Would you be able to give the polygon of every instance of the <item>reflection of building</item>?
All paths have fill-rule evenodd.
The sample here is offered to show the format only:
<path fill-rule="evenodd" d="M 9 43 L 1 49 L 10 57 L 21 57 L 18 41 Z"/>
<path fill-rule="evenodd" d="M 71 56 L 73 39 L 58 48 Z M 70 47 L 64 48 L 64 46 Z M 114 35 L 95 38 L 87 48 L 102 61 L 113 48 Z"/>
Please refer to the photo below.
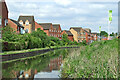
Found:
<path fill-rule="evenodd" d="M 12 19 L 8 19 L 8 24 L 12 29 L 13 27 L 13 29 L 16 33 L 20 33 L 21 31 L 21 27 L 23 29 L 25 28 L 16 21 Z"/>
<path fill-rule="evenodd" d="M 34 31 L 35 31 L 35 25 L 34 16 L 19 16 L 18 22 L 23 26 L 24 26 L 25 33 L 26 32 L 30 33 Z"/>
<path fill-rule="evenodd" d="M 50 71 L 55 70 L 59 70 L 62 63 L 62 56 L 58 56 L 60 57 L 50 60 L 49 67 Z"/>
<path fill-rule="evenodd" d="M 8 10 L 5 0 L 0 0 L 0 28 L 6 26 L 8 22 Z M 1 23 L 2 23 L 2 24 L 1 25 Z"/>
<path fill-rule="evenodd" d="M 26 78 L 24 79 L 29 78 L 31 79 L 29 80 L 33 80 L 35 74 L 37 74 L 37 70 L 36 69 L 34 70 L 30 69 L 25 71 L 24 70 L 18 71 L 12 71 L 14 75 L 14 78 L 22 79 Z"/>
<path fill-rule="evenodd" d="M 65 30 L 60 34 L 63 35 L 64 33 L 68 35 L 68 39 L 72 41 L 73 41 L 73 34 L 69 31 Z"/>
<path fill-rule="evenodd" d="M 51 72 L 53 70 L 59 70 L 62 63 L 62 56 L 60 56 L 57 58 L 51 59 L 50 62 L 46 68 L 43 68 L 45 69 L 41 71 L 45 72 Z"/>

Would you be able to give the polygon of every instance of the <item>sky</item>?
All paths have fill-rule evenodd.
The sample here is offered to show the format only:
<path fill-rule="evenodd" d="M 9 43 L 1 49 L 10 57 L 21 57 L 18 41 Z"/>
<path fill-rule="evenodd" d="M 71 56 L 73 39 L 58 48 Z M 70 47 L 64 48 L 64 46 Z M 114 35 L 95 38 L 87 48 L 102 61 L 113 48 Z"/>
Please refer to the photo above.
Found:
<path fill-rule="evenodd" d="M 16 20 L 18 20 L 19 16 L 22 15 L 34 15 L 35 19 L 36 22 L 41 23 L 47 23 L 60 24 L 63 31 L 64 30 L 69 30 L 71 26 L 72 27 L 75 27 L 90 28 L 92 32 L 99 32 L 99 26 L 101 26 L 101 30 L 104 31 L 108 32 L 108 26 L 109 26 L 110 26 L 110 32 L 108 33 L 114 32 L 118 32 L 118 1 L 116 0 L 97 0 L 99 1 L 92 0 L 90 1 L 86 0 L 82 1 L 78 0 L 44 0 L 46 1 L 38 0 L 30 0 L 29 2 L 25 0 L 17 0 L 19 1 L 13 0 L 6 0 L 7 5 L 9 12 L 9 18 Z M 108 11 L 111 10 L 113 11 L 113 16 L 112 14 L 113 19 L 112 23 L 110 25 L 108 25 Z"/>

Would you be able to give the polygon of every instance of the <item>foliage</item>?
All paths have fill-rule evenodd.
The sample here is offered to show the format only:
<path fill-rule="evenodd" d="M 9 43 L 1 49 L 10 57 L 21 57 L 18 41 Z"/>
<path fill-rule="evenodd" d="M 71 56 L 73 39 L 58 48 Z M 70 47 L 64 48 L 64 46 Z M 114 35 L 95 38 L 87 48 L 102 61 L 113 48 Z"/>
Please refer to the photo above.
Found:
<path fill-rule="evenodd" d="M 108 35 L 109 34 L 105 31 L 101 31 L 100 36 L 107 37 Z"/>
<path fill-rule="evenodd" d="M 5 45 L 7 44 L 3 44 L 3 51 L 9 51 L 14 50 L 12 51 L 17 50 L 29 49 L 38 48 L 43 48 L 47 47 L 51 48 L 51 46 L 62 46 L 67 45 L 65 46 L 70 45 L 78 45 L 78 44 L 77 42 L 73 42 L 69 40 L 67 34 L 63 34 L 62 39 L 61 41 L 59 38 L 47 36 L 45 32 L 39 28 L 38 27 L 37 31 L 33 31 L 31 34 L 27 33 L 23 34 L 24 35 L 18 34 L 8 25 L 8 27 L 7 25 L 4 29 L 3 27 L 3 32 L 2 36 L 3 34 L 2 39 L 5 41 L 2 43 L 7 43 L 8 46 Z M 12 45 L 12 49 L 10 46 L 8 45 Z M 17 47 L 14 46 L 18 45 L 17 46 Z"/>
<path fill-rule="evenodd" d="M 117 78 L 118 76 L 118 70 L 117 72 L 118 64 L 118 39 L 113 39 L 115 40 L 107 41 L 93 42 L 93 43 L 85 47 L 81 47 L 79 50 L 75 50 L 66 58 L 65 59 L 62 73 L 62 77 L 65 78 Z"/>

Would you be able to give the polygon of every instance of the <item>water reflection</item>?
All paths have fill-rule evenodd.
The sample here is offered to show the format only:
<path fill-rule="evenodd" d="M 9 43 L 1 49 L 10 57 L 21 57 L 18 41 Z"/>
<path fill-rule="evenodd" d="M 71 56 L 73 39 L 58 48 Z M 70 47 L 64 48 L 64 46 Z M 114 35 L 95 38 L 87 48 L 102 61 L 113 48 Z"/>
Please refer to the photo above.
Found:
<path fill-rule="evenodd" d="M 68 53 L 71 53 L 69 52 L 73 50 L 62 49 L 57 50 L 48 52 L 49 53 L 42 56 L 38 56 L 30 59 L 15 61 L 16 62 L 4 63 L 3 66 L 2 72 L 3 71 L 2 77 L 5 78 L 14 78 L 18 79 L 23 78 L 31 78 L 31 80 L 33 80 L 35 78 L 59 78 L 60 74 L 60 70 L 62 63 L 62 61 Z"/>

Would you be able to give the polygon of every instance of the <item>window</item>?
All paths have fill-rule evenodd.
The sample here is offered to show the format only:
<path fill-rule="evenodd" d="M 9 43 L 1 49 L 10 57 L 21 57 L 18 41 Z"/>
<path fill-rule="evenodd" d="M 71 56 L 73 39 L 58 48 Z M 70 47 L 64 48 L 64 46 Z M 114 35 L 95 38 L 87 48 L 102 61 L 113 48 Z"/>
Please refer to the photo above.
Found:
<path fill-rule="evenodd" d="M 23 25 L 23 22 L 18 22 L 22 25 Z"/>
<path fill-rule="evenodd" d="M 29 30 L 27 29 L 26 28 L 25 33 L 28 33 Z"/>
<path fill-rule="evenodd" d="M 5 19 L 5 27 L 7 25 L 8 21 L 9 20 Z"/>
<path fill-rule="evenodd" d="M 27 25 L 29 25 L 29 22 L 24 23 Z"/>
<path fill-rule="evenodd" d="M 0 16 L 0 27 L 2 24 L 2 20 Z"/>

